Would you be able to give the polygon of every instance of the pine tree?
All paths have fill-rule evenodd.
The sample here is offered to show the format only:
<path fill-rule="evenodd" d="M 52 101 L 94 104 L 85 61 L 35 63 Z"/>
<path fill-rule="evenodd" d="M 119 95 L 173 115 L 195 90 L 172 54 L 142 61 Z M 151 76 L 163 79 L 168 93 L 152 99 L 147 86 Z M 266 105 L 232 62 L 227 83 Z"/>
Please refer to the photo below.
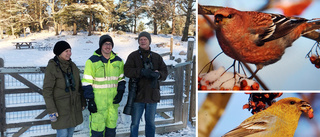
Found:
<path fill-rule="evenodd" d="M 119 30 L 126 31 L 126 32 L 130 31 L 130 27 L 127 25 L 130 24 L 130 19 L 129 21 L 127 17 L 129 8 L 129 2 L 125 0 L 119 0 L 119 3 L 115 8 L 114 12 L 112 12 L 113 17 L 114 17 L 112 21 L 113 21 L 112 24 L 113 31 Z"/>
<path fill-rule="evenodd" d="M 133 18 L 131 19 L 133 22 L 133 33 L 136 33 L 137 25 L 137 20 L 140 19 L 141 19 L 141 17 L 147 10 L 146 4 L 147 5 L 149 1 L 150 0 L 132 0 L 130 4 L 130 9 L 129 7 L 130 11 L 128 12 L 132 14 L 128 14 L 129 18 Z M 140 23 L 139 24 L 140 26 Z"/>
<path fill-rule="evenodd" d="M 195 0 L 182 0 L 181 7 L 182 10 L 185 11 L 186 15 L 186 20 L 183 32 L 183 35 L 181 41 L 187 41 L 188 39 L 189 25 L 190 27 L 192 17 L 190 16 L 194 16 L 192 14 L 192 12 L 196 10 L 191 8 L 193 7 L 193 6 L 195 2 Z"/>
<path fill-rule="evenodd" d="M 170 0 L 154 0 L 151 4 L 150 8 L 148 12 L 148 17 L 152 19 L 149 23 L 149 24 L 152 23 L 153 25 L 154 35 L 157 35 L 158 31 L 158 27 L 160 26 L 170 19 L 171 15 L 171 10 L 173 9 L 169 6 L 172 4 L 167 4 L 173 2 Z"/>

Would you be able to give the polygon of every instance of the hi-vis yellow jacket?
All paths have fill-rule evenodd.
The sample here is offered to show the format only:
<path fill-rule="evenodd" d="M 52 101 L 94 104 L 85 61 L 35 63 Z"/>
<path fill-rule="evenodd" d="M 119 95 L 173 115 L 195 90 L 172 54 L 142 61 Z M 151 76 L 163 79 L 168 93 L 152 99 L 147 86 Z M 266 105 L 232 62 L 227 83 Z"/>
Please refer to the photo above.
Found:
<path fill-rule="evenodd" d="M 82 82 L 84 93 L 86 99 L 94 99 L 97 107 L 97 113 L 92 113 L 90 116 L 90 122 L 91 120 L 90 126 L 91 130 L 97 131 L 99 132 L 103 131 L 106 127 L 111 128 L 115 128 L 117 123 L 118 115 L 118 110 L 119 104 L 113 104 L 113 100 L 117 94 L 117 90 L 125 90 L 125 85 L 124 72 L 123 70 L 124 64 L 121 58 L 117 56 L 113 51 L 109 59 L 104 58 L 101 53 L 99 48 L 86 62 Z"/>

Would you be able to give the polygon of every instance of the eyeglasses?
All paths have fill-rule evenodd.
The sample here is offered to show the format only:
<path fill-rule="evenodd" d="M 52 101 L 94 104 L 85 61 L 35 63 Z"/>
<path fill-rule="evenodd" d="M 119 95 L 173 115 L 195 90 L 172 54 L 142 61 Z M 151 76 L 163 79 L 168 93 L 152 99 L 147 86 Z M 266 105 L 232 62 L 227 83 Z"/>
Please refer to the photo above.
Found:
<path fill-rule="evenodd" d="M 102 45 L 111 46 L 112 46 L 112 43 L 108 42 L 110 43 L 105 43 Z"/>

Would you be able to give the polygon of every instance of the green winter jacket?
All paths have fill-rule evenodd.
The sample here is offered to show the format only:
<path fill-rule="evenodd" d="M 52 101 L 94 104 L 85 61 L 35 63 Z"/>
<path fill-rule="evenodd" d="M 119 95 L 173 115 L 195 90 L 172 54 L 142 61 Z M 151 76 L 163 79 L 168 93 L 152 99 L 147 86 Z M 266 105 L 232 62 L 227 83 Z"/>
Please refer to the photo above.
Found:
<path fill-rule="evenodd" d="M 119 104 L 113 104 L 113 100 L 117 94 L 117 90 L 121 90 L 124 91 L 125 87 L 125 82 L 123 68 L 124 64 L 121 58 L 116 55 L 116 54 L 112 52 L 109 59 L 104 58 L 101 53 L 100 48 L 94 52 L 94 54 L 86 61 L 84 73 L 82 81 L 84 93 L 86 99 L 94 99 L 97 107 L 97 113 L 91 113 L 89 120 L 91 124 L 89 129 L 100 132 L 103 131 L 106 127 L 111 128 L 115 128 L 117 123 L 118 115 L 118 110 Z"/>
<path fill-rule="evenodd" d="M 86 104 L 83 94 L 82 86 L 81 85 L 79 69 L 77 67 L 72 61 L 66 61 L 61 59 L 58 57 L 56 58 L 60 61 L 61 68 L 64 72 L 71 71 L 70 65 L 71 65 L 74 77 L 75 83 L 75 89 L 73 92 L 70 88 L 69 92 L 66 92 L 65 87 L 66 89 L 65 79 L 60 69 L 54 59 L 50 59 L 46 68 L 45 72 L 45 76 L 43 86 L 43 96 L 45 101 L 48 114 L 57 112 L 59 116 L 56 122 L 51 122 L 52 129 L 63 129 L 73 127 L 75 127 L 83 122 L 82 109 Z"/>

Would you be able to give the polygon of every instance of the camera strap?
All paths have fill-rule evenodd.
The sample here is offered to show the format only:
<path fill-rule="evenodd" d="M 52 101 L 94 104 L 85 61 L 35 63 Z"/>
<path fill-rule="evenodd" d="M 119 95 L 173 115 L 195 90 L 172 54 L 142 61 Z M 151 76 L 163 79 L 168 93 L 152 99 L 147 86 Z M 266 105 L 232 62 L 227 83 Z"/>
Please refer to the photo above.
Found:
<path fill-rule="evenodd" d="M 144 60 L 142 54 L 142 52 L 139 48 L 139 51 L 140 57 L 143 63 L 148 63 L 149 60 L 151 63 L 152 59 L 152 54 L 150 51 L 149 54 L 146 59 L 147 60 Z"/>

